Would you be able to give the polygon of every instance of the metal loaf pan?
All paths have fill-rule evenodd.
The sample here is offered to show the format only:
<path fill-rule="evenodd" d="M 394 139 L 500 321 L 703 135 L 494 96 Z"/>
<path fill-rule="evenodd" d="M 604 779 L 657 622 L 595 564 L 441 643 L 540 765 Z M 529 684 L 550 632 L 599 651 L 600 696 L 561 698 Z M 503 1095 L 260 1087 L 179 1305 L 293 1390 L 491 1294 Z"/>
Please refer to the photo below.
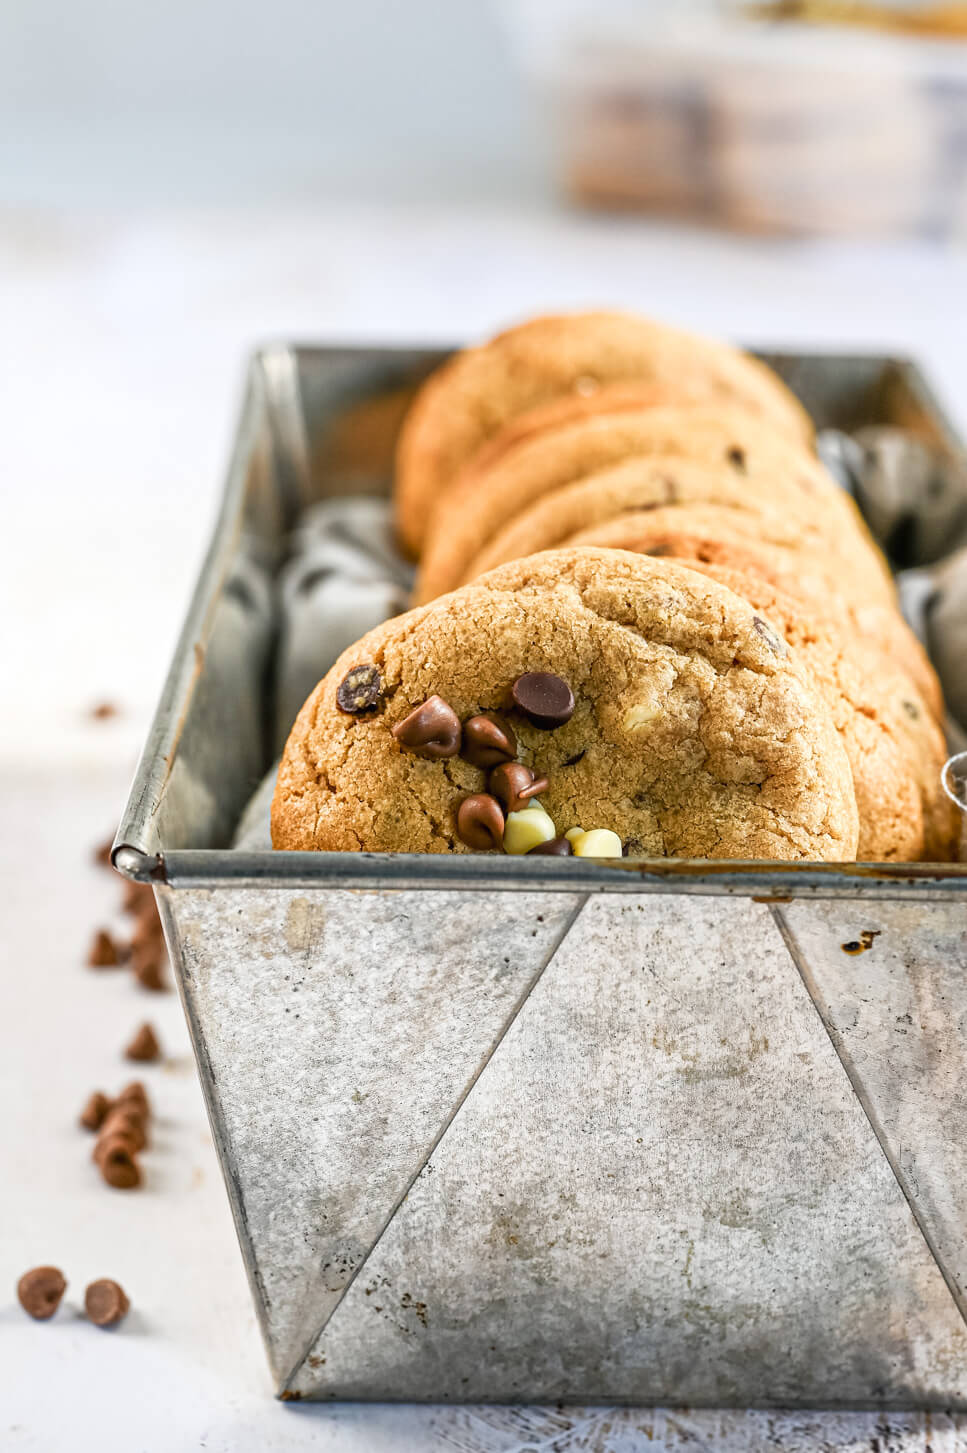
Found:
<path fill-rule="evenodd" d="M 275 1382 L 281 1397 L 967 1408 L 967 944 L 967 865 L 557 861 L 465 856 L 235 853 L 226 847 L 242 807 L 270 763 L 269 703 L 275 630 L 272 578 L 299 509 L 324 495 L 387 491 L 393 438 L 410 392 L 442 351 L 273 347 L 254 357 L 220 517 L 114 847 L 118 870 L 155 886 Z M 889 359 L 769 355 L 824 427 L 897 422 L 954 451 L 959 445 L 914 367 Z"/>

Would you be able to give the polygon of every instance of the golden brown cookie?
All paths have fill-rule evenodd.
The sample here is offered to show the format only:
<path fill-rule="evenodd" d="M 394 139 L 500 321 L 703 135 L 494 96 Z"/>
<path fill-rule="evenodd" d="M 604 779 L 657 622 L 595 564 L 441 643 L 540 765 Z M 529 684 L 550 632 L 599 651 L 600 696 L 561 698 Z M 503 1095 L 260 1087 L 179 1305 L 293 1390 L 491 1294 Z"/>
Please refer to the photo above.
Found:
<path fill-rule="evenodd" d="M 943 702 L 939 682 L 922 647 L 893 604 L 868 600 L 865 577 L 857 586 L 852 565 L 824 554 L 804 550 L 800 539 L 778 529 L 776 540 L 763 537 L 769 521 L 755 529 L 730 510 L 703 506 L 688 506 L 633 513 L 589 528 L 561 543 L 567 545 L 582 544 L 626 549 L 756 572 L 785 594 L 812 604 L 826 604 L 841 620 L 844 633 L 863 643 L 874 663 L 879 653 L 895 660 L 911 680 L 937 722 L 943 720 Z"/>
<path fill-rule="evenodd" d="M 795 533 L 803 548 L 824 551 L 839 546 L 841 536 L 831 529 L 828 499 L 803 490 L 784 475 L 737 474 L 726 466 L 710 467 L 672 456 L 633 456 L 613 466 L 540 496 L 529 508 L 514 516 L 468 565 L 468 580 L 506 561 L 557 547 L 580 531 L 636 510 L 647 510 L 666 505 L 709 504 L 755 516 L 777 517 L 772 532 Z M 850 502 L 848 529 L 853 532 L 852 506 Z M 833 517 L 842 521 L 842 511 L 832 511 Z"/>
<path fill-rule="evenodd" d="M 458 471 L 510 421 L 525 412 L 571 394 L 586 394 L 598 387 L 623 383 L 653 385 L 680 402 L 738 402 L 793 440 L 810 441 L 814 430 L 806 412 L 773 372 L 758 361 L 722 343 L 696 337 L 651 320 L 618 313 L 596 312 L 537 318 L 502 333 L 484 345 L 457 354 L 433 374 L 421 390 L 405 422 L 397 450 L 395 502 L 397 526 L 404 549 L 418 556 L 431 514 Z"/>
<path fill-rule="evenodd" d="M 730 473 L 733 477 L 777 481 L 776 496 L 780 502 L 795 488 L 828 512 L 832 540 L 849 531 L 868 538 L 854 504 L 806 449 L 781 437 L 751 415 L 733 406 L 699 406 L 629 410 L 585 418 L 528 438 L 506 452 L 487 469 L 465 471 L 441 503 L 427 542 L 417 581 L 416 599 L 423 603 L 464 580 L 471 563 L 497 531 L 543 495 L 633 457 L 673 456 Z M 888 573 L 883 566 L 885 587 L 893 595 Z"/>
<path fill-rule="evenodd" d="M 747 602 L 708 578 L 668 561 L 603 550 L 557 551 L 510 564 L 441 600 L 385 623 L 344 654 L 304 705 L 285 748 L 272 811 L 273 844 L 288 849 L 460 852 L 473 850 L 458 835 L 457 814 L 469 797 L 474 833 L 487 831 L 489 769 L 451 751 L 477 756 L 481 738 L 466 723 L 484 712 L 512 731 L 517 762 L 549 780 L 539 796 L 559 835 L 572 828 L 610 830 L 636 856 L 844 860 L 855 856 L 859 828 L 851 769 L 826 703 L 809 673 L 773 629 Z M 544 672 L 573 696 L 572 708 L 541 718 L 519 681 Z"/>
<path fill-rule="evenodd" d="M 946 755 L 943 737 L 907 676 L 885 656 L 871 663 L 869 652 L 843 631 L 841 621 L 815 603 L 808 605 L 779 591 L 753 571 L 732 569 L 688 560 L 687 565 L 706 574 L 745 599 L 777 629 L 812 672 L 828 704 L 850 761 L 859 813 L 858 859 L 873 862 L 950 859 L 955 839 L 954 807 L 940 789 L 940 774 Z"/>

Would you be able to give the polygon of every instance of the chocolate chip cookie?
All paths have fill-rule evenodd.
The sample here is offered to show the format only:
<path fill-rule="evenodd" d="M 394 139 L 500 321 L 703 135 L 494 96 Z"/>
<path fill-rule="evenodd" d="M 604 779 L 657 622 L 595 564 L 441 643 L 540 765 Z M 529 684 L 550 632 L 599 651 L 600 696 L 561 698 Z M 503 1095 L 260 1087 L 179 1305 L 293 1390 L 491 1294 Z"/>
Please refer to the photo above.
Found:
<path fill-rule="evenodd" d="M 655 387 L 665 397 L 681 402 L 738 402 L 793 440 L 811 441 L 812 423 L 796 399 L 765 365 L 722 343 L 693 336 L 650 320 L 617 313 L 596 312 L 534 319 L 502 333 L 484 345 L 458 354 L 433 374 L 421 390 L 404 423 L 397 449 L 395 502 L 398 530 L 405 549 L 414 556 L 419 553 L 431 514 L 459 470 L 508 423 L 527 411 L 573 394 L 584 398 L 603 386 L 624 383 Z"/>
<path fill-rule="evenodd" d="M 868 539 L 854 504 L 803 446 L 787 441 L 753 416 L 733 406 L 698 406 L 628 410 L 588 417 L 541 433 L 508 450 L 487 469 L 465 471 L 439 506 L 424 551 L 416 587 L 416 601 L 424 602 L 464 581 L 474 558 L 505 525 L 543 495 L 631 458 L 674 457 L 725 472 L 737 481 L 752 479 L 775 484 L 777 501 L 788 499 L 794 490 L 813 501 L 813 509 L 827 512 L 831 543 L 841 536 Z M 888 574 L 883 566 L 882 590 L 893 596 Z"/>
<path fill-rule="evenodd" d="M 811 671 L 829 707 L 852 769 L 859 816 L 858 859 L 871 862 L 945 860 L 952 855 L 956 830 L 953 807 L 940 788 L 940 775 L 946 754 L 943 737 L 909 680 L 886 656 L 871 666 L 868 649 L 844 633 L 838 619 L 817 603 L 809 606 L 779 591 L 754 572 L 688 561 L 689 567 L 701 571 L 747 600 L 775 628 Z"/>
<path fill-rule="evenodd" d="M 273 844 L 282 849 L 465 852 L 487 850 L 612 853 L 652 856 L 845 860 L 856 856 L 858 816 L 850 766 L 827 704 L 810 674 L 774 627 L 733 591 L 674 562 L 612 551 L 554 551 L 503 566 L 480 581 L 377 627 L 345 654 L 307 700 L 286 745 L 272 811 Z M 499 772 L 517 763 L 531 774 Z"/>

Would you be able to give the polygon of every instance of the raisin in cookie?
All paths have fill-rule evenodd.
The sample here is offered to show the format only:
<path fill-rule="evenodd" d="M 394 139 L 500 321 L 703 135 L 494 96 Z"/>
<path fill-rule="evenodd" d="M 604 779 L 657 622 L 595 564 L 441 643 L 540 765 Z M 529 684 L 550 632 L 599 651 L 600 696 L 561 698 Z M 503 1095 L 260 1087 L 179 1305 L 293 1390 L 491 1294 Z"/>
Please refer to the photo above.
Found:
<path fill-rule="evenodd" d="M 465 471 L 441 503 L 425 546 L 418 576 L 415 599 L 422 603 L 462 582 L 475 557 L 507 523 L 545 494 L 633 457 L 673 456 L 722 471 L 739 481 L 748 478 L 774 484 L 777 502 L 789 498 L 794 490 L 813 500 L 813 507 L 828 512 L 830 539 L 842 534 L 864 540 L 869 539 L 853 501 L 833 481 L 816 458 L 737 407 L 700 405 L 623 411 L 587 417 L 523 440 L 485 469 Z M 885 589 L 893 590 L 884 566 Z"/>
<path fill-rule="evenodd" d="M 420 392 L 404 424 L 397 450 L 395 504 L 398 530 L 404 547 L 415 556 L 420 552 L 430 515 L 462 466 L 504 426 L 524 412 L 572 394 L 584 396 L 601 386 L 632 382 L 654 387 L 677 401 L 738 401 L 793 440 L 811 441 L 812 423 L 796 399 L 767 366 L 727 345 L 688 334 L 646 319 L 615 313 L 594 313 L 538 318 L 504 332 L 482 346 L 459 353 L 431 375 Z"/>
<path fill-rule="evenodd" d="M 858 821 L 852 773 L 830 711 L 812 677 L 777 633 L 747 602 L 715 581 L 675 563 L 615 551 L 554 551 L 501 567 L 472 586 L 383 624 L 343 655 L 302 708 L 283 755 L 272 812 L 273 844 L 283 849 L 463 852 L 502 846 L 501 831 L 533 831 L 532 802 L 539 802 L 538 849 L 565 853 L 580 829 L 585 848 L 620 843 L 626 852 L 647 856 L 847 860 L 856 856 Z"/>

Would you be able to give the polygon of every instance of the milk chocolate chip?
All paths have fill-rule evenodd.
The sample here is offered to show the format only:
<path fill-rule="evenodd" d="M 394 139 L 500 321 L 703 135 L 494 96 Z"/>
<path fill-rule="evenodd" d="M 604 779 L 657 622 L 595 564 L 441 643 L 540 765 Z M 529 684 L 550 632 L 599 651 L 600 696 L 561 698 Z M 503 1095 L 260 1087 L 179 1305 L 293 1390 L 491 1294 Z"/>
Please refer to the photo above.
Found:
<path fill-rule="evenodd" d="M 129 1299 L 120 1285 L 111 1279 L 98 1279 L 87 1286 L 85 1293 L 85 1309 L 88 1320 L 100 1327 L 107 1327 L 115 1325 L 123 1319 L 130 1307 Z"/>
<path fill-rule="evenodd" d="M 27 1271 L 19 1280 L 17 1286 L 17 1295 L 23 1309 L 36 1320 L 45 1320 L 51 1317 L 57 1310 L 67 1285 L 66 1280 L 59 1269 L 51 1266 L 40 1266 Z"/>
<path fill-rule="evenodd" d="M 457 811 L 457 833 L 463 843 L 476 850 L 485 851 L 500 848 L 503 842 L 504 824 L 504 815 L 498 800 L 488 793 L 471 794 L 462 800 Z"/>
<path fill-rule="evenodd" d="M 93 1131 L 99 1130 L 105 1119 L 111 1107 L 111 1103 L 106 1095 L 99 1091 L 93 1091 L 83 1109 L 79 1118 L 79 1122 L 83 1128 Z"/>
<path fill-rule="evenodd" d="M 161 1055 L 160 1045 L 152 1025 L 146 1022 L 138 1030 L 126 1047 L 124 1051 L 125 1058 L 137 1062 L 150 1062 L 158 1060 Z"/>
<path fill-rule="evenodd" d="M 449 758 L 459 754 L 461 743 L 461 724 L 455 712 L 439 695 L 433 695 L 392 728 L 392 734 L 402 746 L 422 757 L 434 759 Z"/>
<path fill-rule="evenodd" d="M 104 1180 L 113 1188 L 124 1189 L 136 1188 L 140 1184 L 141 1178 L 131 1140 L 124 1134 L 113 1134 L 107 1137 L 101 1136 L 95 1149 L 95 1159 Z"/>
<path fill-rule="evenodd" d="M 529 767 L 517 762 L 507 762 L 499 765 L 491 771 L 488 782 L 489 791 L 498 798 L 505 812 L 515 812 L 521 810 L 531 798 L 546 790 L 549 784 L 546 777 L 537 777 Z"/>
<path fill-rule="evenodd" d="M 572 855 L 572 847 L 570 842 L 564 835 L 538 844 L 529 850 L 528 855 L 548 855 L 567 856 Z"/>
<path fill-rule="evenodd" d="M 575 706 L 574 696 L 568 684 L 556 674 L 545 672 L 528 672 L 517 678 L 512 687 L 512 697 L 515 704 L 533 725 L 543 730 L 552 730 L 564 725 L 572 716 Z"/>
<path fill-rule="evenodd" d="M 88 954 L 87 962 L 90 967 L 99 968 L 118 967 L 121 962 L 121 954 L 111 934 L 106 929 L 100 929 L 95 932 Z"/>
<path fill-rule="evenodd" d="M 382 696 L 382 679 L 378 668 L 373 664 L 363 663 L 352 667 L 337 689 L 336 698 L 337 707 L 346 714 L 359 715 L 376 708 Z"/>
<path fill-rule="evenodd" d="M 517 739 L 510 727 L 482 714 L 473 717 L 464 723 L 461 756 L 472 765 L 487 769 L 503 762 L 512 762 L 517 756 Z"/>

